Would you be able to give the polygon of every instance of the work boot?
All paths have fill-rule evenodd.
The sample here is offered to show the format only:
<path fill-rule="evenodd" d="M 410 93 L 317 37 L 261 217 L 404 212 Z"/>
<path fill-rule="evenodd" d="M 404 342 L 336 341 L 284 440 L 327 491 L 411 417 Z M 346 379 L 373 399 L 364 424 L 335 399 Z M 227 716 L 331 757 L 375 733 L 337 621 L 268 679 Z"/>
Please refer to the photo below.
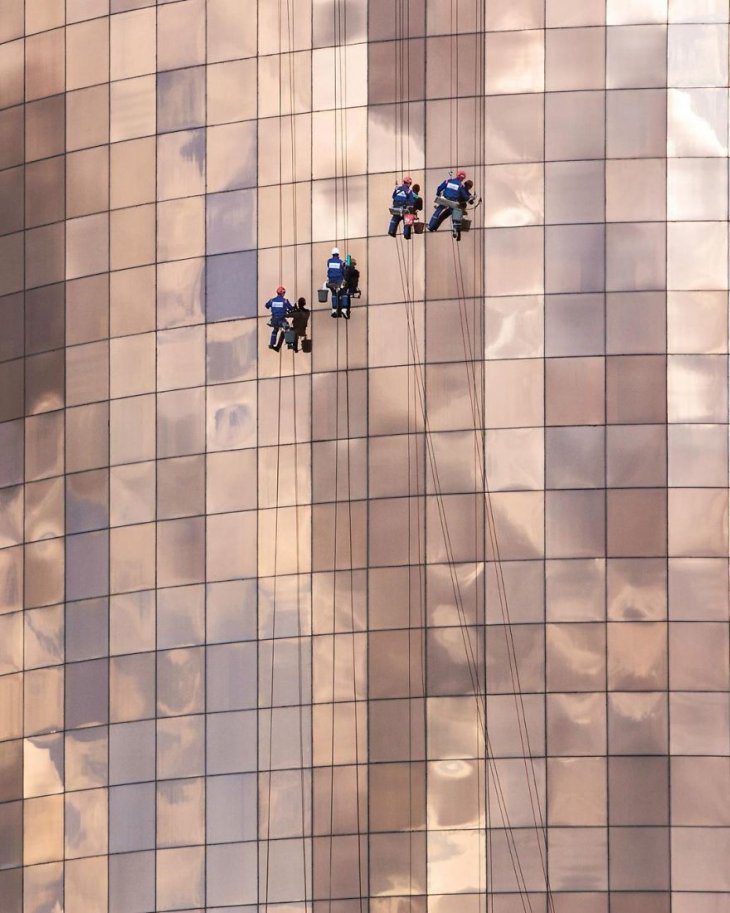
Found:
<path fill-rule="evenodd" d="M 332 308 L 331 313 L 331 317 L 335 318 L 336 317 L 338 316 L 338 313 L 336 308 Z"/>

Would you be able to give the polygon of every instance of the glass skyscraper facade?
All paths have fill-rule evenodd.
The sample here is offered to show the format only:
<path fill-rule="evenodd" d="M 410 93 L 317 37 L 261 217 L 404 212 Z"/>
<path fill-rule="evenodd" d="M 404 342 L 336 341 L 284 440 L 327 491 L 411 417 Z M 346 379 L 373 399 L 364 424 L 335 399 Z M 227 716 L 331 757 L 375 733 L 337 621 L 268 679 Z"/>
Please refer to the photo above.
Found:
<path fill-rule="evenodd" d="M 0 0 L 0 913 L 730 913 L 730 687 L 728 491 L 728 0 Z M 434 187 L 454 169 L 465 169 L 483 200 L 458 246 L 448 228 L 407 241 L 386 236 L 392 186 L 408 173 L 421 185 L 428 219 Z M 264 303 L 280 284 L 310 302 L 312 353 L 271 352 Z M 350 321 L 332 319 L 317 295 L 332 246 L 355 257 L 363 276 Z"/>

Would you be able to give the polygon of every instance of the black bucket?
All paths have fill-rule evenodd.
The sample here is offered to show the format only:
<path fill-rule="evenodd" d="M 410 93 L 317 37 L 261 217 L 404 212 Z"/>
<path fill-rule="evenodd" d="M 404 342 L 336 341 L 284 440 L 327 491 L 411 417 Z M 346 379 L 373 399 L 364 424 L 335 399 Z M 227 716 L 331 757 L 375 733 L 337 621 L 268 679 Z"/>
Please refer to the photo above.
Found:
<path fill-rule="evenodd" d="M 418 220 L 413 223 L 412 227 L 414 234 L 423 234 L 425 227 L 425 222 Z"/>
<path fill-rule="evenodd" d="M 327 288 L 321 288 L 317 290 L 318 298 L 319 303 L 327 303 L 329 295 L 329 292 Z"/>
<path fill-rule="evenodd" d="M 470 231 L 471 224 L 471 220 L 467 218 L 463 217 L 461 221 L 461 229 L 460 229 L 462 233 Z"/>

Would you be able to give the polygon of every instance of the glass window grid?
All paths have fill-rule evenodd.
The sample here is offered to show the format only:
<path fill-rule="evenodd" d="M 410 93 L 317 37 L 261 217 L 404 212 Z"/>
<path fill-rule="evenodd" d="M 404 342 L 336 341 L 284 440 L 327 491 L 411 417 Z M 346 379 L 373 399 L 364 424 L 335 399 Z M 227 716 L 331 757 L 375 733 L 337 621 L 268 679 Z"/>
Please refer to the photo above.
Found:
<path fill-rule="evenodd" d="M 644 21 L 640 15 L 637 22 L 632 22 L 630 26 L 625 26 L 623 17 L 621 16 L 625 15 L 625 10 L 623 5 L 619 3 L 610 4 L 613 8 L 609 11 L 614 18 L 609 20 L 611 24 L 609 28 L 617 27 L 615 28 L 633 28 L 635 24 L 637 28 L 645 28 Z M 702 560 L 701 558 L 697 558 L 693 559 L 692 557 L 684 558 L 680 545 L 680 550 L 677 554 L 671 553 L 672 557 L 669 559 L 669 563 L 680 561 L 685 561 Z M 609 560 L 609 564 L 618 560 L 634 560 L 637 562 L 648 561 L 653 560 L 650 555 L 646 557 L 636 558 L 637 559 L 611 558 Z M 613 622 L 608 626 L 611 631 L 615 628 L 618 630 L 618 624 L 625 624 L 625 622 Z M 679 887 L 680 892 L 686 888 L 681 887 L 683 883 L 682 880 L 682 876 L 678 874 L 678 877 L 680 888 Z M 47 22 L 48 27 L 55 27 L 59 24 L 63 24 L 58 22 L 58 21 L 54 23 L 52 19 L 48 24 Z M 602 24 L 597 18 L 595 22 L 583 23 L 584 24 L 594 25 L 598 26 Z M 647 24 L 654 21 L 649 15 L 646 19 Z M 683 502 L 677 502 L 677 508 L 682 510 L 681 503 Z M 679 834 L 678 839 L 682 839 L 681 827 L 679 829 L 680 833 Z M 650 624 L 652 623 L 646 622 L 640 622 L 640 624 Z M 661 289 L 663 287 L 660 283 L 657 287 Z M 663 885 L 663 889 L 667 889 L 668 885 Z M 625 890 L 625 888 L 622 884 L 620 889 Z M 658 221 L 664 221 L 664 220 L 658 217 Z M 712 285 L 708 287 L 711 289 L 715 287 Z M 30 28 L 35 28 L 31 23 Z M 596 221 L 600 224 L 600 218 Z M 611 491 L 615 490 L 612 486 L 611 489 Z M 600 485 L 597 490 L 601 490 Z M 380 500 L 389 500 L 387 499 L 377 499 Z M 635 887 L 633 884 L 629 887 Z M 689 554 L 697 554 L 693 552 Z M 60 413 L 55 413 L 56 414 L 60 415 Z M 610 90 L 615 92 L 616 90 Z M 570 224 L 569 222 L 564 224 Z M 727 343 L 723 347 L 724 349 Z M 376 368 L 371 370 L 377 370 Z M 336 437 L 340 437 L 337 434 Z M 55 476 L 51 476 L 52 479 Z M 658 557 L 662 557 L 660 554 Z M 695 622 L 689 622 L 693 624 Z M 672 28 L 670 25 L 670 30 Z M 677 250 L 677 255 L 679 252 Z M 51 413 L 52 416 L 54 413 Z M 671 290 L 674 291 L 674 289 Z M 702 554 L 702 552 L 699 553 Z"/>

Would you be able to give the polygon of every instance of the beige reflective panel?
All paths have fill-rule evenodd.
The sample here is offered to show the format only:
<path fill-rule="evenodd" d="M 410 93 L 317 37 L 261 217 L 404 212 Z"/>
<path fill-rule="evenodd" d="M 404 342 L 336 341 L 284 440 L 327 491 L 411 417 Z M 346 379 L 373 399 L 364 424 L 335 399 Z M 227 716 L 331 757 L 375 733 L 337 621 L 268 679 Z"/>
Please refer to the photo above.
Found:
<path fill-rule="evenodd" d="M 207 59 L 210 63 L 222 60 L 230 60 L 255 56 L 257 45 L 257 30 L 256 25 L 258 12 L 255 0 L 211 0 L 207 5 Z"/>
<path fill-rule="evenodd" d="M 154 396 L 134 396 L 113 401 L 110 410 L 110 427 L 111 463 L 118 464 L 152 458 L 155 451 L 154 417 Z"/>
<path fill-rule="evenodd" d="M 170 778 L 200 775 L 203 771 L 205 751 L 204 746 L 204 718 L 200 716 L 189 716 L 157 720 L 157 777 L 161 780 Z"/>
<path fill-rule="evenodd" d="M 8 41 L 0 46 L 0 68 L 3 78 L 3 86 L 0 92 L 0 97 L 3 107 L 8 107 L 15 104 L 20 104 L 23 100 L 23 41 Z M 7 23 L 10 16 L 6 16 Z"/>
<path fill-rule="evenodd" d="M 111 115 L 111 140 L 115 141 L 154 134 L 155 130 L 155 120 L 156 106 L 154 77 L 148 76 L 140 77 L 113 83 L 111 87 L 110 107 Z"/>
<path fill-rule="evenodd" d="M 144 332 L 154 329 L 154 286 L 155 270 L 149 266 L 140 268 L 111 273 L 109 279 L 110 313 L 110 335 L 115 336 Z"/>
<path fill-rule="evenodd" d="M 167 909 L 201 903 L 204 897 L 204 848 L 201 846 L 161 850 L 156 854 L 157 874 L 157 901 Z"/>
<path fill-rule="evenodd" d="M 64 869 L 64 886 L 65 908 L 71 913 L 80 913 L 91 906 L 103 913 L 107 910 L 107 861 L 104 856 L 73 860 L 67 859 Z"/>
<path fill-rule="evenodd" d="M 85 404 L 108 397 L 108 371 L 109 357 L 106 342 L 96 342 L 72 347 L 66 350 L 66 401 L 69 406 Z"/>
<path fill-rule="evenodd" d="M 26 169 L 25 198 L 27 226 L 41 225 L 61 220 L 63 192 L 63 175 L 64 161 L 62 157 L 57 156 L 29 165 Z M 70 156 L 66 163 L 70 181 L 72 178 L 72 166 L 77 160 L 77 156 Z M 4 175 L 13 179 L 12 183 L 5 186 L 12 187 L 18 185 L 17 178 L 18 172 L 12 171 Z M 70 211 L 68 215 L 79 215 L 84 213 Z M 101 204 L 98 209 L 106 208 Z M 7 230 L 12 231 L 12 225 Z M 96 159 L 100 161 L 98 153 Z"/>
<path fill-rule="evenodd" d="M 160 261 L 185 259 L 201 255 L 203 251 L 205 224 L 204 202 L 202 197 L 190 197 L 184 199 L 168 201 L 157 205 L 157 256 Z"/>
<path fill-rule="evenodd" d="M 147 718 L 153 715 L 154 705 L 154 656 L 150 653 L 127 656 L 119 656 L 110 660 L 109 676 L 110 698 L 110 721 L 116 723 Z"/>
<path fill-rule="evenodd" d="M 670 422 L 725 422 L 727 413 L 727 394 L 722 380 L 727 362 L 726 356 L 717 355 L 673 355 L 668 360 L 667 372 L 668 382 L 668 406 Z"/>
<path fill-rule="evenodd" d="M 721 86 L 727 82 L 728 74 L 727 48 L 728 44 L 727 30 L 719 25 L 704 24 L 700 25 L 671 25 L 668 31 L 668 77 L 670 86 Z M 703 22 L 710 23 L 710 17 L 703 18 Z"/>
<path fill-rule="evenodd" d="M 193 259 L 170 263 L 159 263 L 157 269 L 157 303 L 158 323 L 159 329 L 201 323 L 205 305 L 205 287 L 203 263 L 202 259 Z M 154 280 L 154 273 L 150 273 L 149 279 Z M 154 295 L 151 303 L 154 308 Z M 151 290 L 152 280 L 149 284 Z"/>
<path fill-rule="evenodd" d="M 119 593 L 127 591 L 148 589 L 154 583 L 154 525 L 142 524 L 114 529 L 110 534 L 110 588 L 112 593 Z"/>
<path fill-rule="evenodd" d="M 496 33 L 487 37 L 485 48 L 487 57 L 485 91 L 489 94 L 541 92 L 544 88 L 544 46 L 543 33 L 536 30 L 532 31 L 507 32 Z"/>
<path fill-rule="evenodd" d="M 726 263 L 722 261 L 728 246 L 727 233 L 727 225 L 722 222 L 689 223 L 680 222 L 669 224 L 667 240 L 669 261 L 667 279 L 668 286 L 672 289 L 685 289 L 692 290 L 721 288 L 728 283 L 728 272 Z M 693 256 L 688 255 L 692 245 Z"/>
<path fill-rule="evenodd" d="M 66 795 L 66 857 L 72 859 L 84 856 L 93 856 L 107 852 L 107 807 L 108 793 L 106 789 L 91 789 Z"/>
<path fill-rule="evenodd" d="M 0 524 L 0 543 L 5 547 L 19 544 L 22 539 L 22 503 L 21 498 L 22 490 L 19 486 L 7 489 L 3 489 L 0 495 L 0 502 L 3 512 Z"/>
<path fill-rule="evenodd" d="M 151 9 L 141 9 L 112 16 L 110 23 L 110 62 L 111 78 L 115 80 L 144 75 L 155 71 L 155 11 Z"/>
<path fill-rule="evenodd" d="M 721 90 L 716 88 L 690 88 L 686 89 L 669 89 L 668 94 L 668 130 L 669 134 L 667 148 L 669 156 L 723 156 L 727 154 L 727 100 Z"/>
<path fill-rule="evenodd" d="M 550 91 L 559 91 L 603 88 L 604 83 L 605 55 L 604 50 L 605 30 L 600 28 L 557 28 L 548 30 L 545 34 L 545 90 Z"/>
<path fill-rule="evenodd" d="M 669 429 L 668 443 L 670 484 L 680 487 L 704 486 L 721 487 L 727 474 L 728 462 L 728 446 L 722 431 L 722 425 L 676 424 Z"/>
<path fill-rule="evenodd" d="M 164 5 L 157 12 L 157 70 L 168 70 L 203 63 L 205 58 L 205 3 L 201 0 L 184 0 L 180 3 Z"/>
<path fill-rule="evenodd" d="M 63 71 L 64 45 L 64 33 L 60 28 L 49 31 L 45 31 L 26 39 L 25 65 L 26 71 L 26 101 L 51 96 L 63 91 L 64 76 Z M 67 88 L 74 88 L 70 84 Z"/>
<path fill-rule="evenodd" d="M 67 28 L 66 35 L 67 68 L 66 77 L 66 89 L 74 89 L 105 82 L 109 74 L 109 20 L 102 16 Z"/>
<path fill-rule="evenodd" d="M 207 123 L 212 124 L 221 124 L 239 120 L 246 120 L 256 116 L 256 94 L 252 91 L 241 91 L 241 86 L 253 86 L 256 78 L 256 62 L 253 58 L 246 60 L 231 60 L 224 63 L 210 64 L 206 69 L 206 76 L 208 87 L 207 108 Z M 211 5 L 208 5 L 208 28 L 210 28 Z"/>
<path fill-rule="evenodd" d="M 639 0 L 633 3 L 628 0 L 608 0 L 606 12 L 606 24 L 611 25 L 617 25 L 625 23 L 648 23 L 665 21 L 667 16 L 668 0 Z"/>
<path fill-rule="evenodd" d="M 204 188 L 204 135 L 202 130 L 189 130 L 158 136 L 157 141 L 157 199 L 162 200 L 202 193 Z M 136 162 L 137 156 L 144 153 L 144 172 L 149 174 L 154 182 L 154 144 L 151 151 L 148 146 L 152 141 L 143 140 L 134 145 L 127 144 L 134 159 L 130 160 L 135 173 L 143 162 Z M 139 153 L 135 150 L 139 145 Z M 150 164 L 147 166 L 148 155 Z M 113 147 L 115 151 L 120 147 Z M 136 181 L 140 180 L 137 174 Z"/>
<path fill-rule="evenodd" d="M 63 856 L 63 796 L 50 796 L 26 800 L 24 804 L 23 827 L 23 857 L 30 863 L 50 862 Z"/>
<path fill-rule="evenodd" d="M 52 606 L 40 609 L 26 611 L 24 619 L 23 647 L 24 653 L 24 661 L 26 668 L 31 668 L 57 664 L 63 661 L 64 649 L 64 614 L 61 606 Z"/>
<path fill-rule="evenodd" d="M 155 164 L 154 157 L 155 143 L 151 137 L 112 145 L 110 153 L 111 197 L 111 208 L 119 208 L 125 206 L 132 206 L 153 201 L 155 196 Z"/>

